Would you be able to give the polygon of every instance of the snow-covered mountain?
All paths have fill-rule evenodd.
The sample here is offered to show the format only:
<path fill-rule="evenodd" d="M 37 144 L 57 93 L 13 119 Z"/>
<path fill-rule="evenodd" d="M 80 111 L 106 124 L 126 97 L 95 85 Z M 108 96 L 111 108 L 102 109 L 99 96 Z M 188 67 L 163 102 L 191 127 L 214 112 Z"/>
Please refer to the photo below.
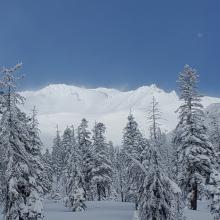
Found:
<path fill-rule="evenodd" d="M 207 107 L 205 113 L 206 111 L 206 114 L 211 116 L 212 117 L 220 118 L 220 103 L 215 103 L 211 104 Z"/>
<path fill-rule="evenodd" d="M 42 139 L 46 147 L 51 147 L 53 138 L 55 134 L 57 123 L 61 131 L 67 126 L 73 124 L 76 128 L 84 116 L 89 122 L 90 127 L 94 126 L 95 121 L 105 123 L 107 128 L 107 137 L 116 144 L 120 144 L 122 135 L 122 130 L 126 123 L 128 114 L 131 110 L 139 124 L 142 131 L 146 134 L 148 133 L 148 128 L 146 111 L 153 97 L 153 95 L 160 104 L 160 109 L 162 113 L 162 117 L 161 124 L 163 129 L 169 131 L 173 129 L 177 122 L 177 116 L 175 112 L 179 105 L 179 100 L 175 91 L 170 92 L 166 92 L 155 85 L 141 87 L 135 90 L 127 91 L 126 92 L 113 89 L 102 88 L 90 89 L 62 84 L 53 84 L 36 91 L 25 91 L 20 93 L 27 99 L 24 108 L 25 112 L 29 112 L 35 104 L 39 113 L 39 119 Z M 202 104 L 206 107 L 214 103 L 220 103 L 220 98 L 208 97 L 203 97 Z"/>

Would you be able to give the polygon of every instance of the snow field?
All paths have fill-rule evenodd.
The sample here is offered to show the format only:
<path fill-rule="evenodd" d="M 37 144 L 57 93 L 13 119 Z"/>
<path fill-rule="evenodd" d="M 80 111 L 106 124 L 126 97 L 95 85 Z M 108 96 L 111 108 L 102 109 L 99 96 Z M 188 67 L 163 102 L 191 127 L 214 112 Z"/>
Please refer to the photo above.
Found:
<path fill-rule="evenodd" d="M 208 202 L 206 201 L 198 201 L 198 210 L 194 211 L 193 210 L 185 209 L 185 214 L 187 218 L 187 220 L 213 220 L 213 218 L 208 208 Z"/>
<path fill-rule="evenodd" d="M 45 203 L 45 211 L 44 216 L 45 214 L 45 220 L 139 220 L 137 219 L 133 219 L 134 211 L 134 204 L 130 203 L 113 202 L 109 201 L 95 202 L 88 202 L 86 203 L 87 207 L 87 210 L 82 212 L 72 212 L 66 208 L 64 206 L 62 202 L 55 202 L 50 200 L 46 200 Z"/>
<path fill-rule="evenodd" d="M 98 202 L 87 202 L 87 210 L 83 212 L 72 212 L 65 207 L 61 201 L 56 202 L 50 200 L 46 200 L 44 206 L 45 204 L 45 220 L 139 220 L 137 211 L 134 211 L 134 205 L 131 203 L 126 203 L 106 201 Z M 198 201 L 198 210 L 196 211 L 185 209 L 185 214 L 188 220 L 211 220 L 213 219 L 208 209 L 208 201 Z"/>

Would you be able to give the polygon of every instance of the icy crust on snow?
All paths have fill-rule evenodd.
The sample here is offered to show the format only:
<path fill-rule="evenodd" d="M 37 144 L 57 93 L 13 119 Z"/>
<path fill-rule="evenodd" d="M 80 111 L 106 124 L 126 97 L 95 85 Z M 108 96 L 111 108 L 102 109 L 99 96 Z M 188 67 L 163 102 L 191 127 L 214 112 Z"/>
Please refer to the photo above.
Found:
<path fill-rule="evenodd" d="M 177 120 L 177 115 L 175 112 L 180 104 L 178 96 L 175 91 L 170 92 L 166 92 L 155 85 L 147 86 L 143 86 L 135 90 L 125 91 L 121 91 L 116 89 L 102 88 L 90 89 L 62 84 L 53 84 L 36 91 L 26 91 L 19 93 L 26 98 L 24 109 L 25 112 L 29 112 L 35 104 L 39 112 L 39 118 L 42 140 L 47 147 L 50 147 L 54 136 L 57 123 L 62 131 L 68 125 L 74 124 L 76 128 L 84 116 L 89 122 L 90 127 L 94 126 L 95 121 L 104 123 L 107 128 L 107 137 L 116 144 L 120 144 L 121 142 L 122 130 L 126 124 L 127 116 L 131 110 L 140 126 L 140 128 L 145 134 L 149 132 L 146 126 L 146 111 L 153 97 L 154 96 L 159 103 L 162 114 L 161 126 L 164 131 L 170 131 L 176 126 Z M 206 107 L 214 103 L 220 103 L 220 99 L 211 97 L 203 97 L 202 102 L 205 108 Z"/>

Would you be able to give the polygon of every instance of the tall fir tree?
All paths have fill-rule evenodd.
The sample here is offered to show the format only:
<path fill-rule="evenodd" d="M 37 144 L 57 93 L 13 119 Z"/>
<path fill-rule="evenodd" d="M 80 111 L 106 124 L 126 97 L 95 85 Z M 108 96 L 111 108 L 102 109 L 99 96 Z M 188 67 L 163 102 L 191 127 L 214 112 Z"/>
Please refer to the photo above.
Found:
<path fill-rule="evenodd" d="M 215 160 L 216 160 L 212 145 L 208 138 L 207 134 L 207 130 L 204 124 L 204 116 L 203 107 L 201 103 L 201 96 L 198 91 L 197 87 L 198 81 L 198 75 L 196 70 L 187 65 L 186 65 L 183 70 L 180 74 L 178 79 L 180 94 L 180 99 L 182 103 L 178 110 L 179 114 L 179 122 L 176 128 L 176 132 L 177 136 L 174 138 L 175 143 L 177 146 L 178 155 L 179 171 L 179 183 L 184 193 L 184 197 L 188 199 L 188 204 L 191 209 L 196 210 L 197 208 L 197 200 L 199 197 L 198 193 L 203 190 L 204 184 L 208 182 L 213 169 L 215 166 Z"/>
<path fill-rule="evenodd" d="M 37 188 L 35 191 L 31 192 L 30 197 L 28 204 L 29 208 L 28 218 L 35 218 L 36 220 L 39 211 L 37 207 L 35 206 L 41 205 L 41 201 L 40 194 L 41 196 L 47 192 L 46 183 L 44 176 L 43 177 L 44 166 L 41 152 L 43 144 L 40 138 L 40 134 L 39 123 L 37 117 L 37 111 L 35 106 L 34 106 L 31 117 L 29 119 L 28 117 L 29 124 L 28 122 L 30 141 L 30 145 L 29 152 L 31 156 L 30 157 L 30 162 L 35 172 L 35 179 Z"/>
<path fill-rule="evenodd" d="M 123 133 L 123 147 L 128 154 L 132 155 L 141 162 L 143 161 L 143 158 L 141 158 L 141 154 L 143 151 L 145 146 L 143 146 L 143 138 L 141 133 L 138 127 L 138 123 L 135 120 L 134 116 L 130 113 L 128 117 L 128 121 Z"/>
<path fill-rule="evenodd" d="M 156 219 L 165 220 L 172 220 L 181 219 L 181 215 L 174 210 L 176 210 L 175 206 L 178 200 L 175 198 L 179 192 L 177 185 L 171 180 L 167 177 L 162 166 L 160 158 L 161 157 L 159 149 L 160 143 L 158 131 L 160 131 L 158 124 L 159 115 L 158 104 L 154 97 L 151 104 L 151 110 L 148 112 L 149 116 L 151 134 L 150 147 L 150 158 L 149 169 L 146 169 L 141 163 L 140 166 L 145 174 L 145 178 L 143 184 L 140 189 L 139 196 L 139 208 L 138 206 L 140 220 L 158 220 Z M 139 163 L 137 160 L 137 164 Z"/>
<path fill-rule="evenodd" d="M 115 201 L 119 201 L 120 199 L 120 194 L 119 185 L 120 179 L 118 173 L 119 173 L 117 167 L 117 148 L 114 146 L 112 141 L 109 141 L 108 144 L 108 153 L 111 164 L 112 170 L 112 176 L 111 193 L 111 199 Z"/>
<path fill-rule="evenodd" d="M 109 153 L 108 148 L 104 134 L 106 129 L 104 124 L 102 123 L 96 123 L 94 128 L 93 131 L 93 160 L 92 179 L 92 183 L 95 187 L 96 197 L 99 201 L 105 199 L 110 198 L 111 194 L 112 185 L 113 169 L 110 158 L 109 157 Z"/>
<path fill-rule="evenodd" d="M 130 156 L 135 159 L 141 163 L 142 163 L 146 162 L 147 156 L 147 147 L 148 149 L 147 143 L 143 137 L 138 127 L 138 123 L 135 121 L 134 116 L 130 113 L 128 117 L 128 121 L 126 127 L 124 128 L 123 139 L 122 144 L 123 142 L 123 150 L 125 153 L 124 157 L 124 161 L 126 169 L 126 178 L 128 182 L 126 191 L 126 195 L 125 200 L 128 201 L 135 202 L 137 207 L 138 194 L 139 188 L 142 183 L 144 178 L 143 171 L 136 166 L 138 165 L 132 161 L 134 160 L 131 160 Z M 129 154 L 129 157 L 126 155 Z"/>
<path fill-rule="evenodd" d="M 72 151 L 73 145 L 74 139 L 73 141 L 73 136 L 72 132 L 73 132 L 68 126 L 64 131 L 62 138 L 62 144 L 61 161 L 61 168 L 62 172 L 64 171 L 68 163 L 70 155 Z"/>
<path fill-rule="evenodd" d="M 72 131 L 68 126 L 64 131 L 62 136 L 62 140 L 61 144 L 62 148 L 60 154 L 61 152 L 61 161 L 60 168 L 61 172 L 60 177 L 60 187 L 61 187 L 60 191 L 62 195 L 62 196 L 66 196 L 66 173 L 68 169 L 70 158 L 73 146 L 73 136 Z"/>
<path fill-rule="evenodd" d="M 73 167 L 77 167 L 81 169 L 80 164 L 80 152 L 76 145 L 76 143 L 74 127 L 73 126 L 70 128 L 67 127 L 65 131 L 64 131 L 62 143 L 65 146 L 62 148 L 66 149 L 65 152 L 65 164 L 64 168 L 62 172 L 64 188 L 64 191 L 68 191 L 66 189 L 66 184 L 65 184 L 67 180 L 70 176 L 72 171 L 73 171 Z"/>
<path fill-rule="evenodd" d="M 16 92 L 16 82 L 20 78 L 16 77 L 16 73 L 21 66 L 20 63 L 14 67 L 10 68 L 4 68 L 2 71 L 3 77 L 0 82 L 3 96 L 5 103 L 0 122 L 0 131 L 1 147 L 5 156 L 3 164 L 4 168 L 3 182 L 4 210 L 5 219 L 8 220 L 38 219 L 42 218 L 42 205 L 40 195 L 42 189 L 38 179 L 40 171 L 39 169 L 40 165 L 39 158 L 39 146 L 33 142 L 34 138 L 33 127 L 30 126 L 30 119 L 19 109 L 18 105 L 24 103 L 24 98 Z"/>
<path fill-rule="evenodd" d="M 42 156 L 42 159 L 44 168 L 43 172 L 44 184 L 46 189 L 46 193 L 50 193 L 52 189 L 53 179 L 53 170 L 52 157 L 51 152 L 50 154 L 48 147 L 45 152 Z"/>
<path fill-rule="evenodd" d="M 170 145 L 170 157 L 169 172 L 170 170 L 169 174 L 170 178 L 176 182 L 177 184 L 178 182 L 179 167 L 178 150 L 177 146 L 175 142 L 175 137 L 179 135 L 179 134 L 175 133 L 178 131 L 176 130 L 175 129 L 172 133 L 172 139 Z"/>
<path fill-rule="evenodd" d="M 54 174 L 56 177 L 57 178 L 59 177 L 61 173 L 62 157 L 62 141 L 60 136 L 60 132 L 58 128 L 58 124 L 57 127 L 56 136 L 53 141 L 52 154 L 52 160 L 54 172 Z"/>
<path fill-rule="evenodd" d="M 118 146 L 116 149 L 116 164 L 115 164 L 117 172 L 116 175 L 117 179 L 116 186 L 117 186 L 116 190 L 119 198 L 121 202 L 126 202 L 126 196 L 127 190 L 129 187 L 127 176 L 127 167 L 125 163 L 125 157 L 128 158 L 125 155 L 124 151 L 122 151 Z"/>
<path fill-rule="evenodd" d="M 29 120 L 29 125 L 30 143 L 31 149 L 30 153 L 32 154 L 32 159 L 31 163 L 33 163 L 34 164 L 37 176 L 37 180 L 42 187 L 43 191 L 47 191 L 43 176 L 43 169 L 44 169 L 41 151 L 42 149 L 43 144 L 40 138 L 40 134 L 39 123 L 37 117 L 37 111 L 35 106 L 34 106 L 31 117 L 27 120 Z"/>
<path fill-rule="evenodd" d="M 68 159 L 67 165 L 65 168 L 65 178 L 66 182 L 65 184 L 66 192 L 66 196 L 65 205 L 73 211 L 82 211 L 86 209 L 85 200 L 85 192 L 83 188 L 83 179 L 82 172 L 80 164 L 81 161 L 80 152 L 76 144 L 74 132 L 74 128 L 72 128 L 71 131 L 71 146 Z"/>
<path fill-rule="evenodd" d="M 208 122 L 209 128 L 209 130 L 208 135 L 209 133 L 209 138 L 211 142 L 213 145 L 215 151 L 217 155 L 217 158 L 218 168 L 220 168 L 220 126 L 219 117 L 216 115 L 209 115 L 208 119 L 209 123 Z"/>
<path fill-rule="evenodd" d="M 4 168 L 5 154 L 3 153 L 4 151 L 4 147 L 1 142 L 0 140 L 0 153 L 1 151 L 0 158 L 0 204 L 2 204 L 4 197 L 3 193 L 4 194 L 3 190 L 4 190 L 3 184 L 5 183 L 3 183 L 4 177 Z M 0 117 L 2 117 L 2 115 L 6 106 L 6 97 L 5 99 L 6 94 L 2 91 L 0 91 Z"/>
<path fill-rule="evenodd" d="M 216 170 L 214 171 L 213 171 L 210 177 L 210 182 L 208 188 L 208 192 L 209 190 L 211 204 L 210 205 L 210 210 L 213 216 L 213 219 L 215 220 L 219 220 L 220 218 L 220 173 Z"/>
<path fill-rule="evenodd" d="M 85 191 L 86 199 L 89 200 L 93 200 L 93 193 L 91 188 L 92 170 L 93 166 L 92 149 L 92 143 L 90 139 L 91 132 L 88 129 L 88 122 L 86 119 L 82 119 L 81 123 L 78 128 L 77 139 L 77 144 L 80 151 L 81 158 L 80 163 L 81 168 L 83 177 L 83 187 Z"/>
<path fill-rule="evenodd" d="M 157 146 L 160 153 L 160 157 L 158 158 L 159 162 L 168 176 L 170 159 L 169 150 L 167 138 L 167 135 L 161 131 L 160 127 L 160 123 L 159 123 L 162 119 L 162 114 L 159 109 L 159 104 L 156 100 L 154 96 L 152 99 L 151 105 L 148 110 L 147 112 L 149 116 L 148 121 L 149 121 L 150 133 L 150 141 L 154 142 L 154 140 L 157 140 Z"/>
<path fill-rule="evenodd" d="M 60 184 L 62 169 L 62 141 L 60 136 L 60 132 L 57 125 L 56 137 L 55 137 L 53 141 L 52 154 L 52 161 L 53 175 L 52 192 L 52 198 L 60 199 L 61 197 L 60 192 L 61 188 Z"/>

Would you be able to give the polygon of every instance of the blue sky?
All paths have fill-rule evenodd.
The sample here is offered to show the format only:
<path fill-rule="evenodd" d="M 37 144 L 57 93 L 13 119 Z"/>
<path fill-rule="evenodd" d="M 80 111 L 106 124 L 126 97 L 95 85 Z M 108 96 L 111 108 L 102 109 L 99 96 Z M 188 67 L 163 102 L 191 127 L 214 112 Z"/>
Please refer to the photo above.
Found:
<path fill-rule="evenodd" d="M 22 84 L 23 89 L 39 88 L 50 83 L 65 83 L 93 87 L 102 86 L 129 89 L 133 89 L 139 86 L 154 83 L 165 90 L 171 90 L 176 88 L 177 75 L 186 63 L 198 69 L 200 73 L 200 84 L 202 92 L 212 95 L 220 96 L 220 12 L 220 0 L 214 0 L 102 0 L 40 0 L 36 1 L 24 0 L 15 1 L 9 0 L 0 0 L 0 66 L 9 66 L 21 61 L 23 62 L 23 71 L 26 77 Z"/>

